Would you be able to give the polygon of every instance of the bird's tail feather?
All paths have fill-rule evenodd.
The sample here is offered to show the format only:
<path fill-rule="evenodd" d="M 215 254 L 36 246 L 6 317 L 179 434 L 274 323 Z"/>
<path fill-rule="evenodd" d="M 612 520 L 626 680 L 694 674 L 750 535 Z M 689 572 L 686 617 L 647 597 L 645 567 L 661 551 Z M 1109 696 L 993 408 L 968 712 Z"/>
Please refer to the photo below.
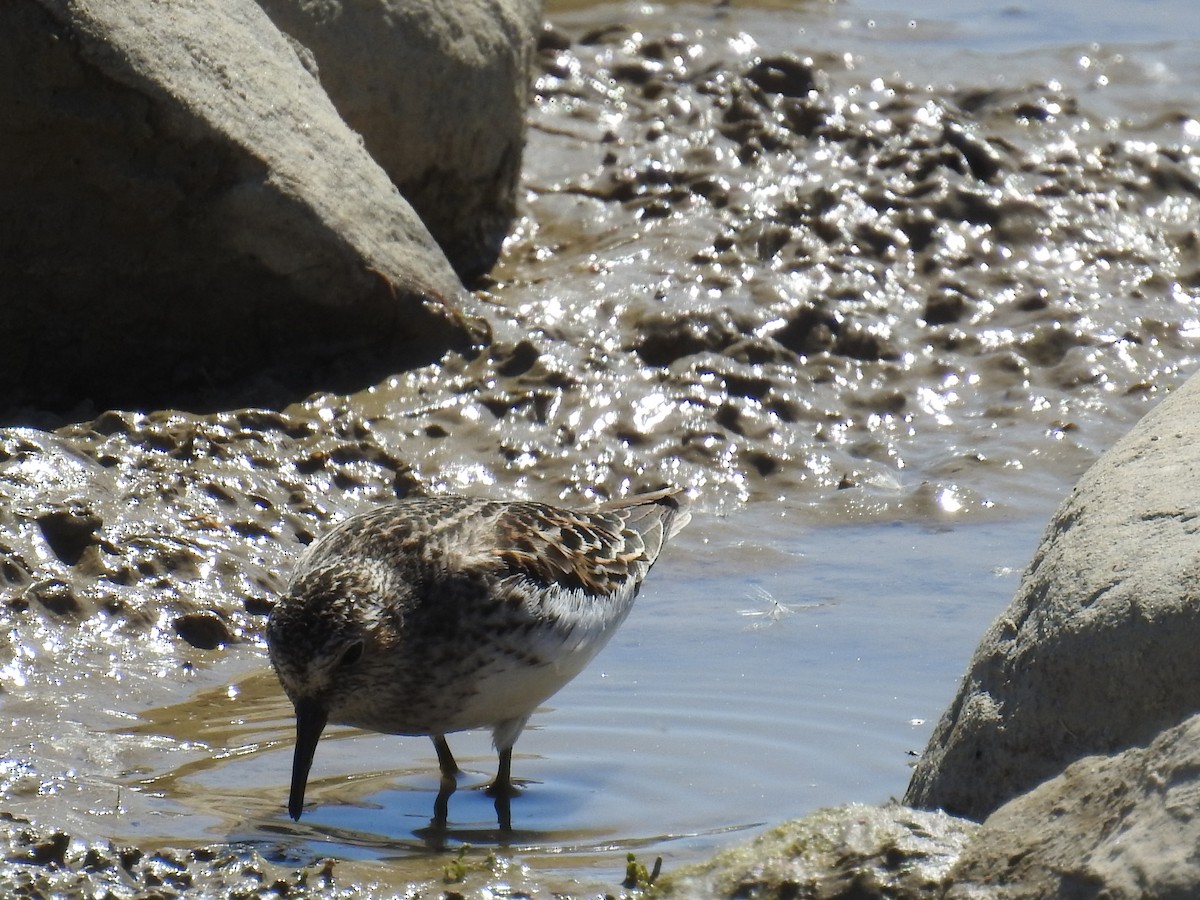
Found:
<path fill-rule="evenodd" d="M 675 488 L 668 488 L 657 491 L 633 495 L 604 504 L 601 509 L 618 513 L 627 527 L 641 534 L 652 564 L 660 553 L 662 546 L 690 522 L 691 513 L 681 501 L 682 490 Z"/>

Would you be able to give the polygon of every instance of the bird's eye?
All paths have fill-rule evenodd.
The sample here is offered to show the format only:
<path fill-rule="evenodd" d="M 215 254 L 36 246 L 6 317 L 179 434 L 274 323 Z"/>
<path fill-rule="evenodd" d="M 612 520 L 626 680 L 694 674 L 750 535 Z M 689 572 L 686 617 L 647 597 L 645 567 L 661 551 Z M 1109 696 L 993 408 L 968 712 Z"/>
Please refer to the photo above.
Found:
<path fill-rule="evenodd" d="M 351 665 L 356 662 L 362 657 L 364 649 L 364 643 L 360 640 L 349 645 L 343 653 L 339 663 L 343 667 Z"/>

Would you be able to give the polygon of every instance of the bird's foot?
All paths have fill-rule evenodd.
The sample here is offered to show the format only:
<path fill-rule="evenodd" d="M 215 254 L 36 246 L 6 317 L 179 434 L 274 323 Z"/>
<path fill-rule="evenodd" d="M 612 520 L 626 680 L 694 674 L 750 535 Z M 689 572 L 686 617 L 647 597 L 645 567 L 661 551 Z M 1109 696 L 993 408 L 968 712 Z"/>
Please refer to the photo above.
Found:
<path fill-rule="evenodd" d="M 510 799 L 520 795 L 521 789 L 515 785 L 510 781 L 501 782 L 497 780 L 483 787 L 483 791 L 489 796 L 498 799 Z"/>

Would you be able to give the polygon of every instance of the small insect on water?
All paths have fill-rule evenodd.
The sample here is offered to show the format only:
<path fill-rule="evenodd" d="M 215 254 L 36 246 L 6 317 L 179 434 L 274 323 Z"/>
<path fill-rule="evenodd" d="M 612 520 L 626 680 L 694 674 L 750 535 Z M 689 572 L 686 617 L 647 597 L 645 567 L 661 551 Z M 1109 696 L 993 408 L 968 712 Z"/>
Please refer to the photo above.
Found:
<path fill-rule="evenodd" d="M 489 727 L 500 760 L 497 776 L 490 786 L 502 829 L 510 827 L 512 747 L 535 708 L 570 681 L 596 655 L 627 616 L 643 580 L 665 544 L 691 518 L 674 489 L 623 498 L 585 512 L 530 502 L 503 502 L 452 496 L 407 499 L 349 518 L 311 545 L 300 558 L 288 587 L 270 614 L 266 636 L 272 664 L 296 712 L 296 743 L 288 810 L 293 819 L 301 816 L 307 779 L 321 733 L 328 722 L 384 733 L 431 736 L 443 778 L 434 816 L 444 824 L 446 805 L 459 771 L 445 736 L 453 732 Z"/>

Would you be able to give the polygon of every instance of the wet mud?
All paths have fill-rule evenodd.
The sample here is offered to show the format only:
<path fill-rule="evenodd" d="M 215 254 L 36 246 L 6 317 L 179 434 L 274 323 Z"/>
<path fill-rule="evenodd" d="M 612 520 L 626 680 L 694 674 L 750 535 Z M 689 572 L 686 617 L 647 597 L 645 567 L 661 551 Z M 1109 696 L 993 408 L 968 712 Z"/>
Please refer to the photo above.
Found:
<path fill-rule="evenodd" d="M 364 895 L 352 884 L 344 887 L 337 885 L 333 860 L 305 869 L 290 869 L 267 862 L 256 851 L 227 846 L 216 846 L 159 850 L 148 854 L 132 846 L 119 847 L 109 842 L 82 842 L 63 831 L 39 827 L 23 819 L 0 813 L 0 837 L 8 851 L 3 885 L 9 896 L 44 897 L 88 896 L 92 897 L 179 896 L 191 893 L 237 898 L 269 896 L 304 897 L 348 897 Z"/>
<path fill-rule="evenodd" d="M 1190 98 L 1138 73 L 1129 51 L 1099 48 L 1038 58 L 1046 77 L 996 77 L 964 60 L 959 71 L 899 71 L 886 53 L 796 44 L 795 11 L 761 9 L 748 19 L 695 7 L 667 7 L 641 17 L 564 10 L 541 37 L 524 180 L 524 215 L 478 300 L 490 317 L 495 341 L 482 353 L 396 374 L 358 395 L 321 394 L 279 410 L 102 412 L 81 401 L 73 417 L 24 409 L 0 435 L 0 700 L 11 736 L 0 772 L 0 892 L 105 894 L 340 895 L 328 869 L 264 857 L 235 844 L 167 850 L 170 828 L 148 827 L 162 796 L 126 789 L 149 755 L 207 750 L 202 741 L 130 730 L 138 715 L 227 682 L 222 666 L 264 666 L 261 625 L 296 553 L 333 520 L 417 489 L 584 502 L 666 483 L 689 485 L 706 515 L 730 514 L 747 502 L 772 503 L 812 520 L 981 517 L 1020 513 L 1069 483 L 1130 423 L 1188 374 L 1200 349 L 1200 126 Z"/>

